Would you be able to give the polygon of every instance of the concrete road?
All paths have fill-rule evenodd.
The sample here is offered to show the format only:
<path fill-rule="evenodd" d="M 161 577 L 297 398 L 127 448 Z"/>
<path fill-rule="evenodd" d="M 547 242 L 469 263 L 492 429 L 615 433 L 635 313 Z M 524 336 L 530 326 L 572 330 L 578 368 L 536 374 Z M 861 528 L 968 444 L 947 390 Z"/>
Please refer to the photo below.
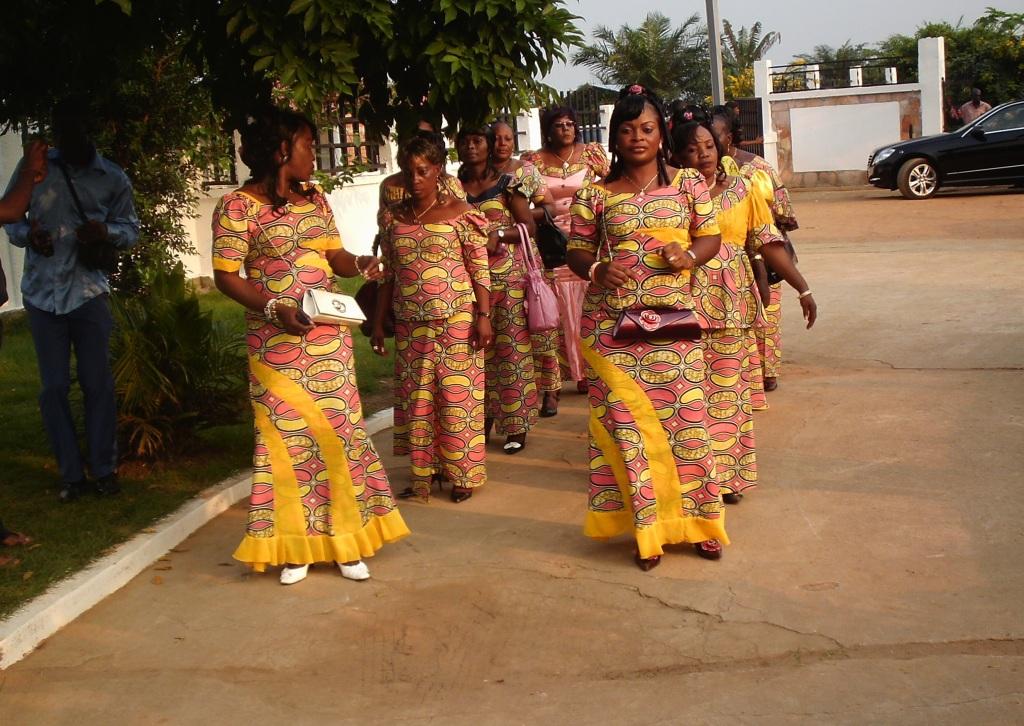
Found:
<path fill-rule="evenodd" d="M 802 228 L 793 236 L 820 307 L 819 324 L 810 332 L 797 325 L 794 294 L 785 294 L 785 369 L 767 410 L 756 417 L 762 487 L 727 512 L 732 545 L 716 564 L 678 547 L 650 574 L 632 565 L 630 542 L 594 543 L 580 535 L 587 478 L 584 399 L 567 391 L 559 417 L 543 421 L 518 457 L 491 450 L 491 483 L 469 502 L 402 506 L 414 534 L 370 560 L 374 579 L 358 585 L 321 566 L 298 586 L 282 588 L 274 575 L 249 575 L 229 558 L 243 531 L 245 511 L 238 507 L 208 525 L 154 567 L 0 676 L 0 722 L 7 724 L 317 723 L 566 724 L 1012 723 L 1024 721 L 1024 511 L 1020 454 L 1024 440 L 1024 291 L 1024 195 L 1001 192 L 946 195 L 920 203 L 879 192 L 859 190 L 795 195 Z M 395 488 L 406 486 L 406 464 L 388 456 Z M 377 438 L 382 452 L 390 449 L 387 433 Z"/>

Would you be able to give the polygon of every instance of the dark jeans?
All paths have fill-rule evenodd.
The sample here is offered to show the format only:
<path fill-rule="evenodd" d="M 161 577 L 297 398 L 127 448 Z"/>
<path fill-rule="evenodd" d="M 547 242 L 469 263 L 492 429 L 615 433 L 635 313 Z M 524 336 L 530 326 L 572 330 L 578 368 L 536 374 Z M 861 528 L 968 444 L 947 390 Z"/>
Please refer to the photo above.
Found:
<path fill-rule="evenodd" d="M 116 472 L 116 410 L 113 379 L 109 359 L 109 342 L 114 322 L 106 295 L 93 299 L 67 314 L 60 315 L 39 310 L 26 302 L 25 306 L 36 351 L 42 387 L 39 400 L 43 422 L 49 436 L 64 482 L 73 483 L 84 479 L 83 461 L 69 403 L 71 349 L 73 345 L 77 364 L 77 377 L 84 396 L 85 419 L 89 472 L 96 479 Z"/>

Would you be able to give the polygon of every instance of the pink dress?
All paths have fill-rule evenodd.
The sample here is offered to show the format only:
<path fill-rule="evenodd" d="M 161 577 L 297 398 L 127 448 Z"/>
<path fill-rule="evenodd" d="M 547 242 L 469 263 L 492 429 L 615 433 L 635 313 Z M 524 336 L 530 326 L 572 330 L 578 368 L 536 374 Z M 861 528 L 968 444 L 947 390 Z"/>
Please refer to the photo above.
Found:
<path fill-rule="evenodd" d="M 558 166 L 548 166 L 538 152 L 528 152 L 521 157 L 523 161 L 531 163 L 536 166 L 547 187 L 554 209 L 554 222 L 568 236 L 570 232 L 570 207 L 577 190 L 606 175 L 610 166 L 603 147 L 597 143 L 589 143 L 571 155 L 571 163 Z M 559 355 L 562 366 L 562 379 L 580 381 L 586 379 L 585 367 L 580 347 L 582 310 L 588 282 L 577 277 L 566 265 L 554 269 L 555 287 L 562 327 L 560 332 Z"/>

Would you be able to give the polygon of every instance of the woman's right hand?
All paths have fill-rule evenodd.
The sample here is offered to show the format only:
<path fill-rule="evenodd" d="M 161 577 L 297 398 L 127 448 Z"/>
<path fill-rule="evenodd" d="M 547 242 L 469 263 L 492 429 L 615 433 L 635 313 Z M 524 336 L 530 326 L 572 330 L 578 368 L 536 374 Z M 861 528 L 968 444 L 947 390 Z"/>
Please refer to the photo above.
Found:
<path fill-rule="evenodd" d="M 482 316 L 477 316 L 475 345 L 477 349 L 483 350 L 489 348 L 493 342 L 493 331 L 490 319 Z"/>
<path fill-rule="evenodd" d="M 607 289 L 614 290 L 623 287 L 630 280 L 634 281 L 638 279 L 637 274 L 631 269 L 618 262 L 612 261 L 601 263 L 595 270 L 594 278 L 597 284 Z"/>
<path fill-rule="evenodd" d="M 311 330 L 315 327 L 306 314 L 296 307 L 278 304 L 276 311 L 277 315 L 281 322 L 281 326 L 287 333 L 301 337 Z"/>
<path fill-rule="evenodd" d="M 384 344 L 385 337 L 382 324 L 375 323 L 371 336 L 370 341 L 373 352 L 380 356 L 385 356 L 388 354 Z"/>

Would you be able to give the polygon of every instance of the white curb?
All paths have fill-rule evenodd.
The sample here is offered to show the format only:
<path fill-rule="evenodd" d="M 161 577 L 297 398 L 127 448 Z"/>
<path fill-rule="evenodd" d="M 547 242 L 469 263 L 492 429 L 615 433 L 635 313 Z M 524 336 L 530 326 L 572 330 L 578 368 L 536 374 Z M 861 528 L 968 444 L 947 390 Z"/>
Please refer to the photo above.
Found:
<path fill-rule="evenodd" d="M 127 583 L 198 529 L 248 495 L 251 489 L 251 474 L 247 472 L 227 479 L 205 490 L 144 532 L 132 538 L 70 578 L 60 582 L 0 623 L 0 670 L 6 669 L 30 653 L 44 640 Z M 367 418 L 365 423 L 369 436 L 391 427 L 393 423 L 393 409 L 385 409 Z"/>

